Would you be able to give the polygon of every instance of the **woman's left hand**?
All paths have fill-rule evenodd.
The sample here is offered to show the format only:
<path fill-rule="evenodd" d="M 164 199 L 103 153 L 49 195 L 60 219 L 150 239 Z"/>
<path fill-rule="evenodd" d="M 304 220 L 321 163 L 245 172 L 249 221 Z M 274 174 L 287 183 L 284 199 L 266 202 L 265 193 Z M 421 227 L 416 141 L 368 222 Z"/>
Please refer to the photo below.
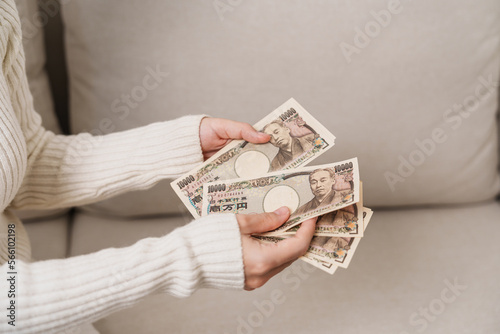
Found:
<path fill-rule="evenodd" d="M 270 136 L 256 130 L 249 124 L 225 119 L 206 117 L 202 119 L 199 132 L 202 151 L 205 160 L 212 156 L 216 152 L 223 147 L 230 141 L 234 139 L 242 139 L 252 143 L 265 143 L 270 140 Z"/>

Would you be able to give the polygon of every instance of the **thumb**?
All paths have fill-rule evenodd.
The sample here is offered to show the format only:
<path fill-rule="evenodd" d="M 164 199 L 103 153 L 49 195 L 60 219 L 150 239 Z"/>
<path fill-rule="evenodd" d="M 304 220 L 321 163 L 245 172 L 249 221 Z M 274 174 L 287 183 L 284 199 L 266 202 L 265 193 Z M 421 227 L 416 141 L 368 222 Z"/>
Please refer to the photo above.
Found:
<path fill-rule="evenodd" d="M 284 206 L 272 212 L 268 213 L 254 214 L 237 214 L 236 216 L 240 229 L 241 233 L 246 234 L 261 233 L 269 231 L 274 229 L 280 226 L 288 219 L 290 215 L 290 210 Z"/>
<path fill-rule="evenodd" d="M 242 132 L 242 138 L 247 141 L 251 143 L 259 144 L 268 142 L 270 140 L 270 136 L 264 132 L 260 132 L 256 130 L 252 127 L 248 127 L 243 131 Z"/>
<path fill-rule="evenodd" d="M 268 134 L 258 131 L 249 124 L 241 122 L 233 121 L 228 121 L 221 123 L 224 132 L 223 136 L 230 139 L 242 139 L 249 142 L 257 144 L 260 143 L 265 143 L 269 141 L 270 137 Z"/>

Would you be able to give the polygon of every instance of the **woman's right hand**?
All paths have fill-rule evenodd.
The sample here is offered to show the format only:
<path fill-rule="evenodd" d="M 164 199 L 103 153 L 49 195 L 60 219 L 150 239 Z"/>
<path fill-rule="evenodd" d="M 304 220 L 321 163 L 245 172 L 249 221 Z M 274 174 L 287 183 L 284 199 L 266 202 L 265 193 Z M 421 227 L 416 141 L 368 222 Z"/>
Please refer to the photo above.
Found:
<path fill-rule="evenodd" d="M 251 237 L 251 234 L 266 232 L 275 229 L 284 223 L 289 218 L 290 214 L 288 207 L 283 207 L 271 213 L 253 214 L 237 214 L 236 217 L 240 228 L 245 278 L 245 290 L 252 290 L 262 286 L 272 277 L 284 269 L 306 252 L 313 236 L 314 231 L 317 218 L 313 218 L 306 221 L 302 222 L 301 226 L 294 236 L 274 244 L 263 243 Z"/>

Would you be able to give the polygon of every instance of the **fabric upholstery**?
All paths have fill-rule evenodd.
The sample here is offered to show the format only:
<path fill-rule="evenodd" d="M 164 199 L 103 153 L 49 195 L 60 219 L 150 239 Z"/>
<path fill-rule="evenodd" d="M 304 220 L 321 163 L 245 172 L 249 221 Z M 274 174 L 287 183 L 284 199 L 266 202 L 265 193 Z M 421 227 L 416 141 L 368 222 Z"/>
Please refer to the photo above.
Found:
<path fill-rule="evenodd" d="M 299 261 L 260 289 L 250 292 L 236 292 L 209 290 L 201 290 L 188 299 L 177 299 L 166 296 L 155 296 L 129 309 L 121 311 L 94 324 L 101 333 L 156 333 L 168 331 L 174 333 L 336 333 L 360 333 L 497 333 L 500 329 L 498 313 L 500 263 L 495 255 L 500 252 L 500 244 L 496 241 L 500 231 L 498 220 L 500 213 L 500 202 L 477 205 L 452 206 L 436 209 L 377 210 L 348 269 L 338 269 L 333 277 Z M 185 223 L 187 218 L 155 219 L 122 221 L 106 219 L 79 213 L 75 220 L 73 256 L 108 247 L 124 247 L 148 235 L 157 236 Z M 442 291 L 456 280 L 458 285 L 467 287 L 456 293 Z M 268 303 L 277 289 L 282 292 L 273 309 Z M 242 318 L 245 323 L 261 325 L 238 331 Z M 425 307 L 431 321 L 421 315 Z M 471 230 L 471 221 L 476 228 Z"/>
<path fill-rule="evenodd" d="M 68 216 L 64 213 L 58 213 L 58 215 L 53 217 L 44 217 L 43 219 L 25 220 L 23 223 L 28 234 L 31 245 L 31 250 L 33 261 L 37 261 L 60 258 L 65 258 L 68 246 Z"/>
<path fill-rule="evenodd" d="M 355 156 L 359 158 L 362 178 L 365 183 L 365 203 L 369 206 L 386 206 L 474 202 L 493 198 L 500 189 L 497 168 L 498 157 L 496 119 L 500 54 L 500 1 L 488 0 L 478 4 L 465 1 L 401 1 L 398 7 L 391 1 L 335 3 L 320 1 L 253 1 L 224 7 L 224 11 L 212 1 L 181 2 L 177 1 L 152 2 L 147 5 L 131 0 L 121 1 L 74 0 L 63 6 L 70 85 L 72 131 L 102 133 L 126 129 L 187 114 L 202 113 L 254 123 L 290 97 L 295 98 L 337 136 L 336 147 L 312 164 L 338 161 Z M 147 193 L 132 193 L 88 208 L 106 214 L 138 215 L 177 212 L 182 207 L 165 181 Z"/>

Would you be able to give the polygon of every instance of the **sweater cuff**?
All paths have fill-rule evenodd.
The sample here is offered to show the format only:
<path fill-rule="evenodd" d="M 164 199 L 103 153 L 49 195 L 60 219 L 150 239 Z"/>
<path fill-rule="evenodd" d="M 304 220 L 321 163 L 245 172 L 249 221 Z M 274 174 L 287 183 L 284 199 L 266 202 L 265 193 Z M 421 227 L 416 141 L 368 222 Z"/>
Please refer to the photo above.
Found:
<path fill-rule="evenodd" d="M 166 154 L 165 159 L 171 163 L 177 160 L 177 154 L 171 151 L 179 152 L 182 163 L 177 165 L 178 169 L 175 170 L 174 175 L 171 175 L 174 179 L 183 175 L 199 165 L 204 161 L 200 138 L 200 125 L 203 118 L 209 116 L 203 114 L 201 115 L 192 115 L 184 116 L 175 120 L 175 127 L 173 130 L 169 121 L 151 124 L 150 126 L 153 131 L 163 132 L 164 138 L 163 146 L 166 148 L 162 151 Z M 155 124 L 159 125 L 159 129 L 155 129 Z"/>
<path fill-rule="evenodd" d="M 191 245 L 192 257 L 196 263 L 197 280 L 196 284 L 200 287 L 222 289 L 242 289 L 244 286 L 244 274 L 241 241 L 241 236 L 238 223 L 234 214 L 220 214 L 200 218 L 185 226 L 180 229 L 185 239 Z"/>

